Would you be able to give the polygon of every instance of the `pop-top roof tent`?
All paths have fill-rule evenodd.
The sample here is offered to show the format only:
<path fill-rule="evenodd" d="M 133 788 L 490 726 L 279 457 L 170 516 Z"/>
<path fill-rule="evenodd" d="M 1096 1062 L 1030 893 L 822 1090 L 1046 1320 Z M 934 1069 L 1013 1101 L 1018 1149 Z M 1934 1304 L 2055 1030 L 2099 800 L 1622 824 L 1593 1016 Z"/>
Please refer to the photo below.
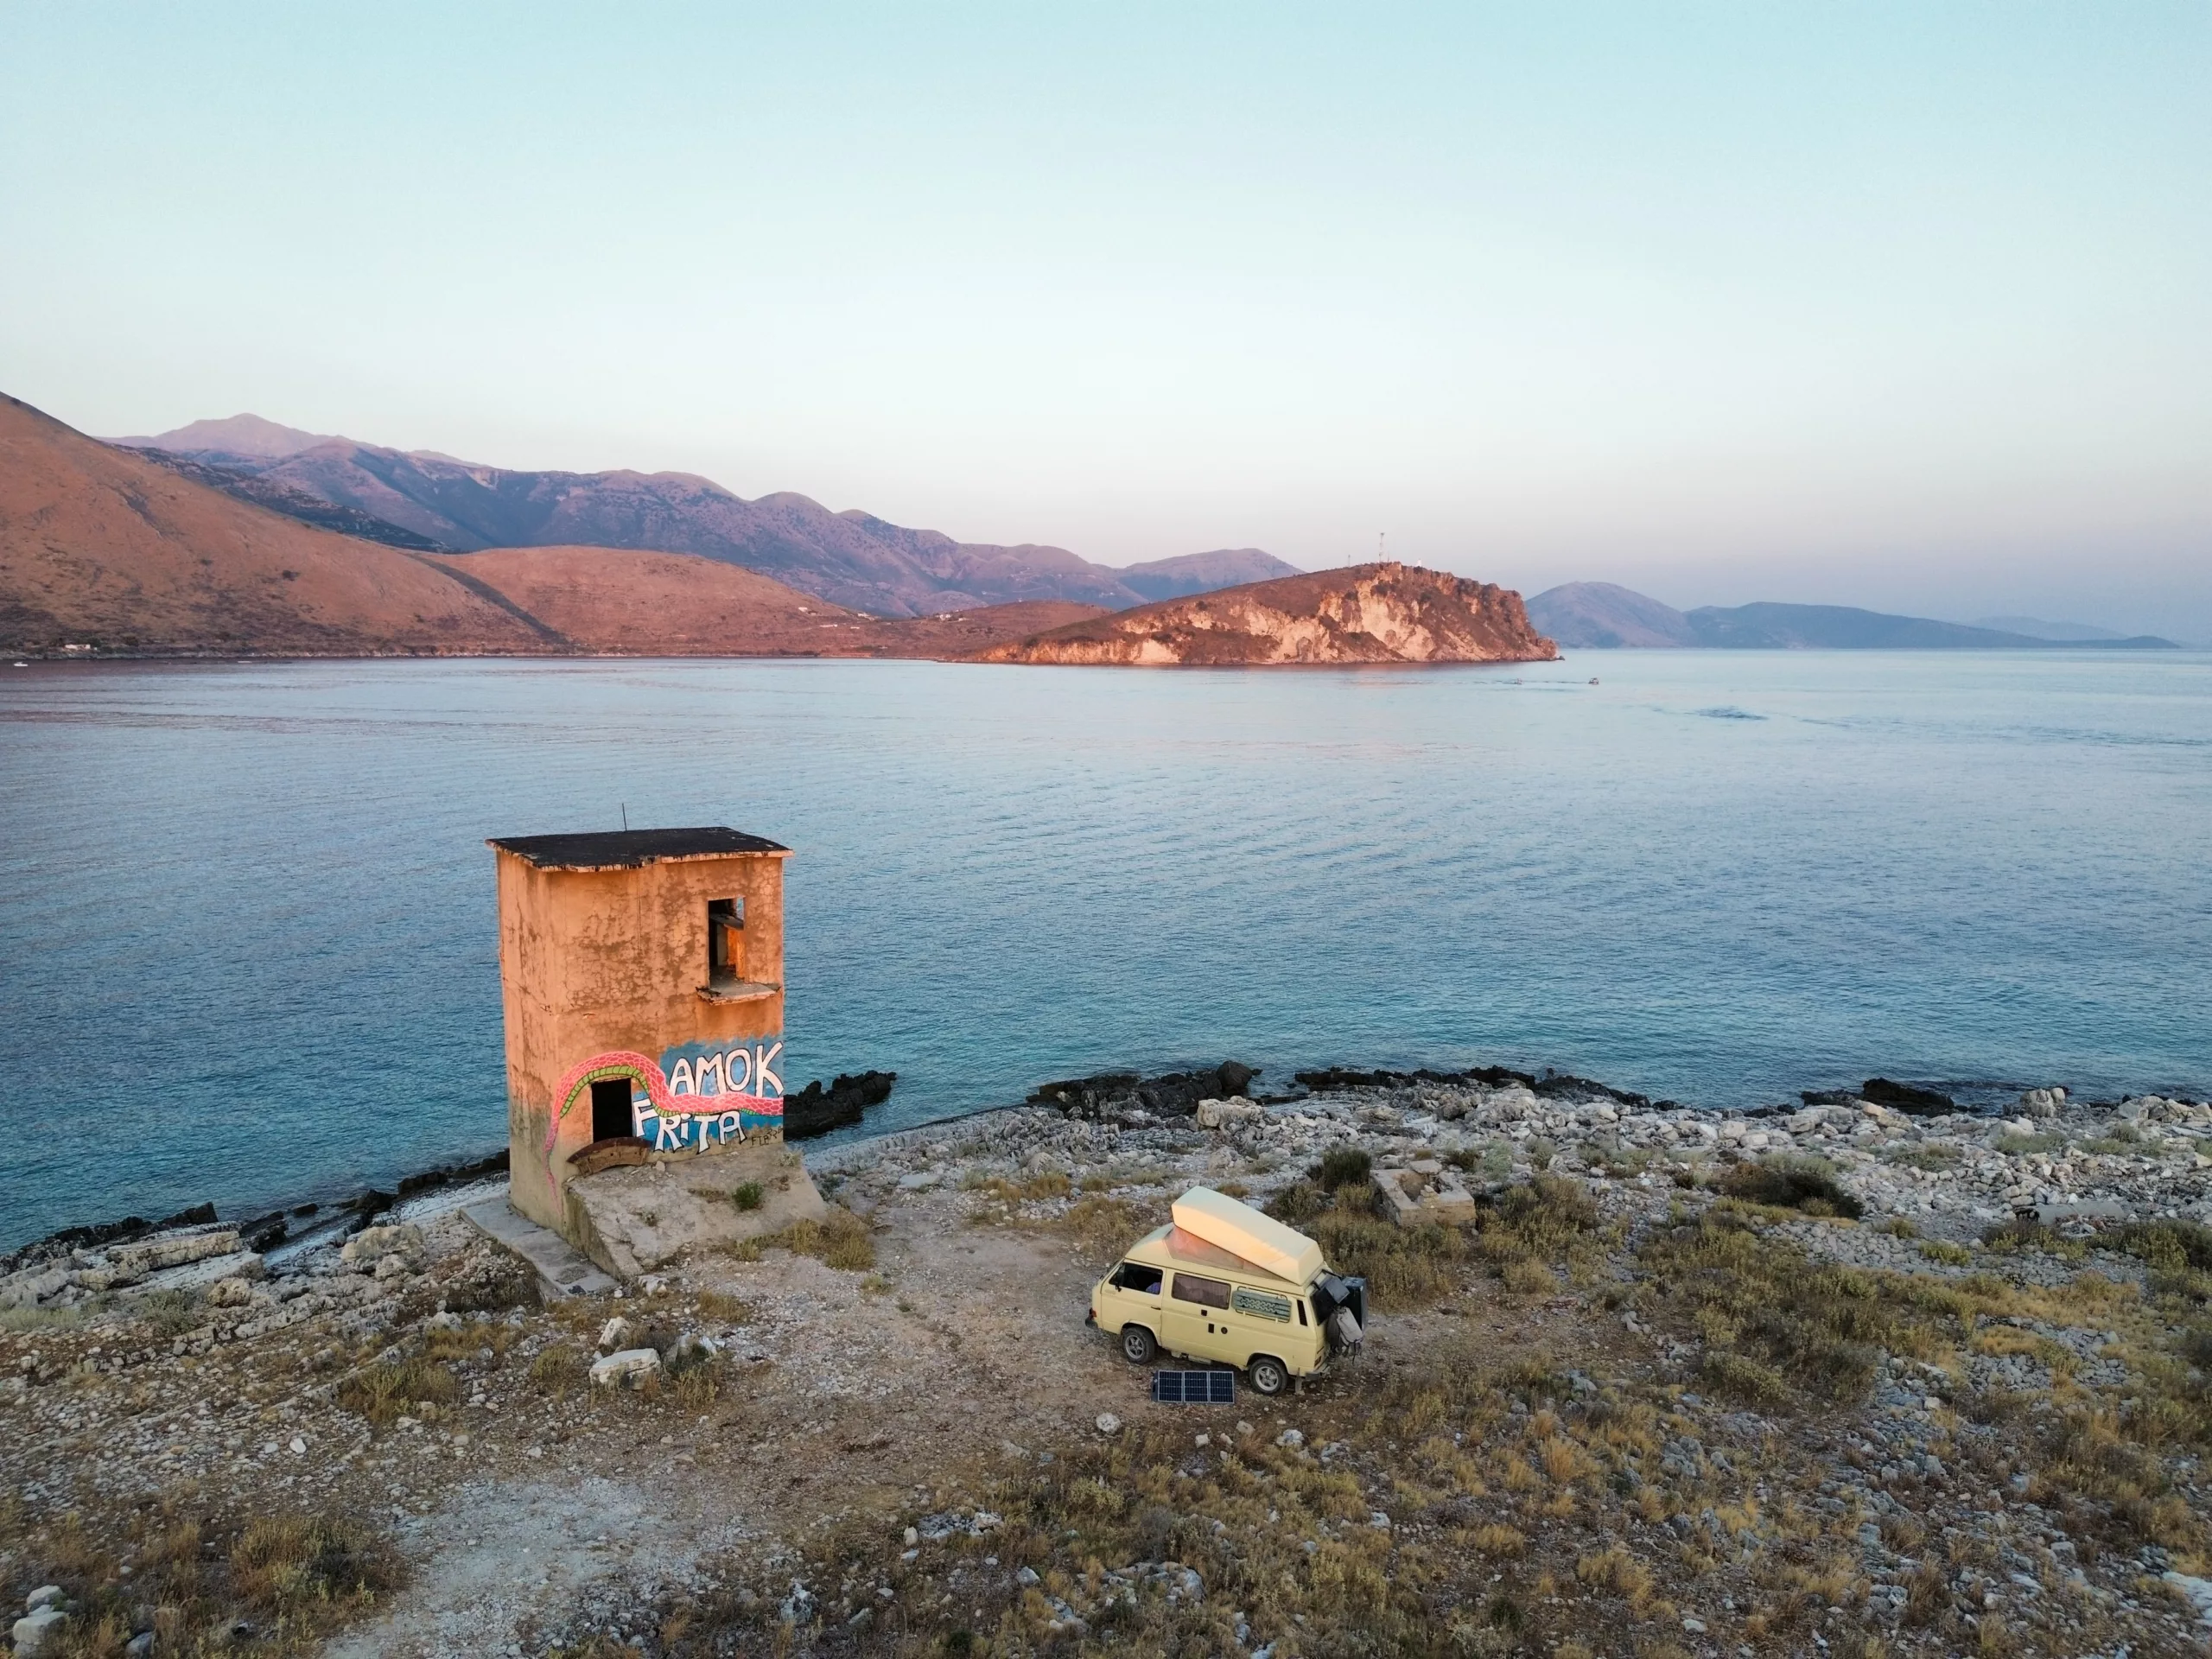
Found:
<path fill-rule="evenodd" d="M 1319 1243 L 1247 1205 L 1211 1189 L 1196 1186 L 1174 1202 L 1172 1207 L 1173 1230 L 1231 1255 L 1265 1273 L 1295 1286 L 1307 1285 L 1325 1267 Z"/>

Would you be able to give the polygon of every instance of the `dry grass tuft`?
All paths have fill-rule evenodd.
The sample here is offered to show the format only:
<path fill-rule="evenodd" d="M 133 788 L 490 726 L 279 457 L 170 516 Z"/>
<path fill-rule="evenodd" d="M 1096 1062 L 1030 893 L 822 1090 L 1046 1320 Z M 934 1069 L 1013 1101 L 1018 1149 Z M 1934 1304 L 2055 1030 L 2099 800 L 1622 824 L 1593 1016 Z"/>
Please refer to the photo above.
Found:
<path fill-rule="evenodd" d="M 832 1205 L 822 1221 L 804 1220 L 794 1223 L 779 1233 L 742 1240 L 727 1247 L 727 1253 L 743 1262 L 758 1262 L 767 1249 L 779 1249 L 817 1258 L 832 1268 L 846 1271 L 868 1271 L 876 1265 L 875 1248 L 867 1222 L 841 1205 Z"/>
<path fill-rule="evenodd" d="M 357 1413 L 378 1427 L 387 1427 L 402 1415 L 418 1414 L 425 1404 L 435 1409 L 450 1403 L 458 1395 L 458 1380 L 446 1365 L 425 1356 L 417 1356 L 374 1364 L 344 1379 L 338 1386 L 337 1401 L 341 1407 Z"/>
<path fill-rule="evenodd" d="M 555 1344 L 534 1357 L 527 1373 L 531 1386 L 540 1393 L 561 1397 L 584 1388 L 588 1380 L 589 1358 L 582 1350 L 566 1344 Z"/>

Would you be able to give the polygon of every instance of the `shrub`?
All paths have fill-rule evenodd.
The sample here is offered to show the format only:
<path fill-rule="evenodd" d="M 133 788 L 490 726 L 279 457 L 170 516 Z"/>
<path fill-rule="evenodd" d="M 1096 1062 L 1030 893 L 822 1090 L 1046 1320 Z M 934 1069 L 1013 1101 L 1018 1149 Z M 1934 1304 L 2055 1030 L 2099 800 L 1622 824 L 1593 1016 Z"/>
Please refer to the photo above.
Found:
<path fill-rule="evenodd" d="M 2021 1134 L 2006 1132 L 1997 1135 L 1992 1143 L 1995 1149 L 2007 1155 L 2014 1156 L 2056 1151 L 2067 1146 L 2067 1136 L 2062 1133 Z"/>
<path fill-rule="evenodd" d="M 1732 1198 L 1778 1208 L 1789 1208 L 1813 1216 L 1837 1216 L 1856 1219 L 1863 1214 L 1863 1205 L 1837 1181 L 1833 1168 L 1819 1160 L 1783 1156 L 1736 1165 L 1722 1177 L 1721 1189 Z"/>
<path fill-rule="evenodd" d="M 1552 1271 L 1541 1262 L 1530 1257 L 1509 1262 L 1501 1275 L 1504 1288 L 1514 1295 L 1530 1298 L 1550 1295 L 1558 1290 L 1558 1281 Z"/>
<path fill-rule="evenodd" d="M 1332 1201 L 1330 1195 L 1311 1181 L 1301 1179 L 1286 1185 L 1263 1209 L 1268 1215 L 1291 1226 L 1301 1228 L 1330 1208 Z"/>
<path fill-rule="evenodd" d="M 2104 1240 L 2111 1247 L 2143 1260 L 2161 1272 L 2176 1273 L 2186 1268 L 2202 1271 L 2212 1268 L 2212 1230 L 2195 1223 L 2175 1220 L 2164 1220 L 2145 1224 L 2132 1224 L 2108 1230 Z"/>
<path fill-rule="evenodd" d="M 756 1211 L 761 1208 L 765 1199 L 765 1192 L 761 1183 L 747 1181 L 739 1185 L 731 1191 L 731 1200 L 735 1209 L 741 1212 Z"/>
<path fill-rule="evenodd" d="M 1313 1168 L 1310 1178 L 1319 1187 L 1332 1193 L 1343 1187 L 1363 1185 L 1372 1178 L 1372 1161 L 1369 1152 L 1357 1147 L 1338 1146 L 1326 1153 Z"/>
<path fill-rule="evenodd" d="M 1457 1230 L 1435 1224 L 1406 1227 L 1377 1218 L 1363 1202 L 1348 1203 L 1350 1193 L 1314 1220 L 1309 1229 L 1331 1266 L 1339 1273 L 1363 1276 L 1378 1309 L 1402 1311 L 1447 1294 L 1458 1284 L 1455 1266 L 1467 1256 L 1466 1243 Z"/>
<path fill-rule="evenodd" d="M 2087 1246 L 2081 1241 L 2065 1237 L 2046 1224 L 2030 1217 L 2017 1217 L 2012 1222 L 1993 1224 L 1983 1231 L 1982 1241 L 1989 1249 L 2002 1252 L 2036 1250 L 2069 1261 L 2078 1261 L 2087 1254 Z"/>
<path fill-rule="evenodd" d="M 1741 1354 L 1726 1351 L 1708 1351 L 1700 1363 L 1700 1373 L 1705 1382 L 1715 1392 L 1754 1403 L 1770 1402 L 1783 1398 L 1788 1391 L 1783 1376 L 1772 1368 Z"/>
<path fill-rule="evenodd" d="M 1927 1353 L 1936 1340 L 1929 1317 L 1955 1319 L 1970 1309 L 1978 1280 L 1943 1281 L 1880 1274 L 1811 1260 L 1792 1245 L 1760 1236 L 1755 1216 L 1732 1209 L 1726 1199 L 1691 1224 L 1679 1225 L 1646 1242 L 1637 1257 L 1661 1296 L 1685 1308 L 1713 1348 L 1706 1361 L 1714 1388 L 1755 1398 L 1772 1397 L 1787 1376 L 1838 1398 L 1860 1398 L 1870 1386 L 1883 1352 Z"/>
<path fill-rule="evenodd" d="M 1525 1184 L 1511 1187 L 1478 1217 L 1484 1253 L 1497 1261 L 1560 1259 L 1595 1231 L 1597 1208 L 1586 1185 L 1573 1178 L 1540 1175 Z"/>
<path fill-rule="evenodd" d="M 1954 1141 L 1935 1141 L 1911 1145 L 1882 1154 L 1885 1161 L 1934 1173 L 1955 1167 L 1961 1162 L 1964 1154 Z"/>
<path fill-rule="evenodd" d="M 137 1300 L 134 1311 L 160 1335 L 173 1337 L 194 1329 L 200 1321 L 202 1315 L 200 1294 L 196 1291 L 171 1289 L 154 1291 Z"/>

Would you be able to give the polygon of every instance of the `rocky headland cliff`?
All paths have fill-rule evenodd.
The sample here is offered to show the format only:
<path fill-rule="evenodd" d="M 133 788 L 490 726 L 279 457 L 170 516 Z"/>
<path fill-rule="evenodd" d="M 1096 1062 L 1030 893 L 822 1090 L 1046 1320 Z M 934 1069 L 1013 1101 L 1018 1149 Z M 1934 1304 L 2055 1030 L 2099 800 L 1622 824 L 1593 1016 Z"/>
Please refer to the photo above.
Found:
<path fill-rule="evenodd" d="M 1283 578 L 1162 602 L 1096 617 L 978 652 L 982 661 L 1094 665 L 1198 666 L 1538 661 L 1556 659 L 1557 647 L 1531 626 L 1519 594 L 1503 588 L 1402 563 L 1385 562 Z"/>

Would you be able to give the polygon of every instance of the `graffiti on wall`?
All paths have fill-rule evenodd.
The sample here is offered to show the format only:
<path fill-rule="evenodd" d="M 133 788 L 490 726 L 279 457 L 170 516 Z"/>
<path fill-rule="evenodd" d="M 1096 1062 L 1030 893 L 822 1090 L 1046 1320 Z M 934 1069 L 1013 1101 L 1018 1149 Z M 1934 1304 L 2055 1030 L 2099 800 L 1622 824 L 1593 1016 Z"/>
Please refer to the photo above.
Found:
<path fill-rule="evenodd" d="M 685 1044 L 666 1050 L 658 1061 L 629 1051 L 611 1051 L 577 1063 L 556 1084 L 544 1150 L 547 1174 L 553 1178 L 553 1154 L 564 1123 L 581 1102 L 587 1114 L 593 1084 L 622 1078 L 631 1082 L 633 1131 L 658 1151 L 702 1150 L 751 1139 L 780 1138 L 783 1115 L 782 1038 L 779 1035 L 737 1042 Z"/>
<path fill-rule="evenodd" d="M 633 1132 L 652 1142 L 655 1150 L 696 1149 L 753 1137 L 770 1128 L 780 1131 L 783 1118 L 782 1039 L 779 1036 L 733 1043 L 683 1045 L 664 1052 L 660 1064 L 666 1083 L 666 1106 L 644 1088 L 632 1090 Z"/>

